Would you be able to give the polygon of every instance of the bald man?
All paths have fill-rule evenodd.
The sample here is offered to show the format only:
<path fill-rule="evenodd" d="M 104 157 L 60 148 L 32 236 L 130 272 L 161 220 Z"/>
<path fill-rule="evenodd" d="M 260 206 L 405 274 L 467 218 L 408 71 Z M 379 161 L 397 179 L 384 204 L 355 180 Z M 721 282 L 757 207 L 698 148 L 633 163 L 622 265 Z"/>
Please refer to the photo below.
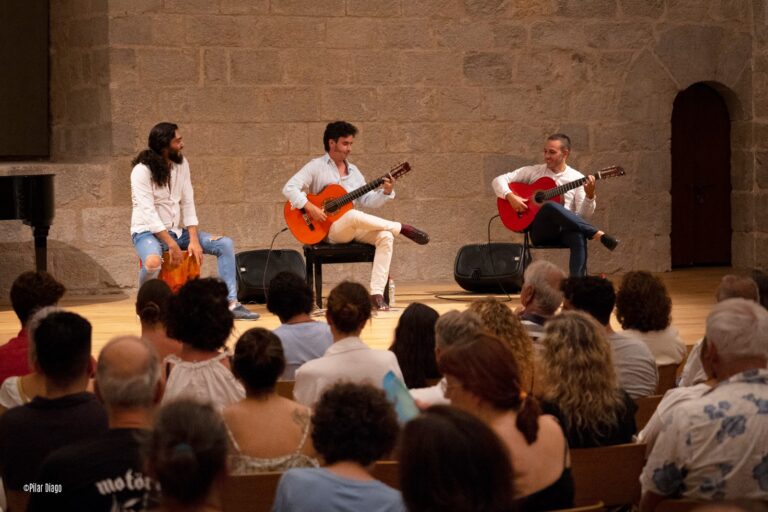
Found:
<path fill-rule="evenodd" d="M 153 413 L 162 396 L 163 390 L 160 364 L 154 348 L 146 341 L 134 336 L 121 336 L 113 339 L 103 348 L 99 356 L 96 373 L 95 391 L 107 410 L 110 430 L 102 438 L 65 447 L 53 452 L 43 463 L 37 481 L 59 486 L 59 492 L 33 493 L 28 510 L 84 510 L 95 511 L 126 510 L 143 510 L 155 507 L 157 486 L 154 481 L 145 475 L 139 449 L 139 438 L 151 426 Z"/>

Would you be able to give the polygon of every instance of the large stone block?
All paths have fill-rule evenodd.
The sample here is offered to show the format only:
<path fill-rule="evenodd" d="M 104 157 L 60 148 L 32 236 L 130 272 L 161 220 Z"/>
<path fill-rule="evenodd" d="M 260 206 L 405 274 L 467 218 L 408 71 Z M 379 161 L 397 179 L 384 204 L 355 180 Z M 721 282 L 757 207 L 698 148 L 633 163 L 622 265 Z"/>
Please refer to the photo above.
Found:
<path fill-rule="evenodd" d="M 467 13 L 474 16 L 483 15 L 501 15 L 506 11 L 507 3 L 505 0 L 464 0 L 464 7 Z"/>
<path fill-rule="evenodd" d="M 206 48 L 203 53 L 203 61 L 205 81 L 206 85 L 225 85 L 229 83 L 229 54 L 227 50 L 222 48 Z"/>
<path fill-rule="evenodd" d="M 418 2 L 405 2 L 402 8 L 404 17 L 421 17 L 444 18 L 459 18 L 464 12 L 461 0 L 422 0 Z"/>
<path fill-rule="evenodd" d="M 452 51 L 405 51 L 401 53 L 402 71 L 402 78 L 404 82 L 409 84 L 446 85 L 460 85 L 463 78 L 463 59 L 461 55 Z"/>
<path fill-rule="evenodd" d="M 436 94 L 435 115 L 436 118 L 445 122 L 492 119 L 495 117 L 483 108 L 483 101 L 482 92 L 479 88 L 471 87 L 442 87 L 435 89 Z"/>
<path fill-rule="evenodd" d="M 187 132 L 188 147 L 194 147 L 199 154 L 216 156 L 227 155 L 243 156 L 248 155 L 281 155 L 287 153 L 289 142 L 289 126 L 280 124 L 232 123 L 220 123 L 214 124 L 205 123 L 201 124 L 188 125 Z"/>
<path fill-rule="evenodd" d="M 328 18 L 326 22 L 327 28 L 326 44 L 327 48 L 363 49 L 380 48 L 383 42 L 382 29 L 382 25 L 380 20 L 367 18 Z"/>
<path fill-rule="evenodd" d="M 755 153 L 755 182 L 760 189 L 764 190 L 768 190 L 768 151 L 759 151 Z"/>
<path fill-rule="evenodd" d="M 81 19 L 69 24 L 69 31 L 67 43 L 75 47 L 84 47 L 89 48 L 107 44 L 108 40 L 109 27 L 108 18 L 102 14 Z"/>
<path fill-rule="evenodd" d="M 219 5 L 220 12 L 223 14 L 267 14 L 269 11 L 269 0 L 220 0 Z"/>
<path fill-rule="evenodd" d="M 574 91 L 570 96 L 568 110 L 567 109 L 569 119 L 579 122 L 588 122 L 592 120 L 599 119 L 605 120 L 616 119 L 620 113 L 617 106 L 618 101 L 613 88 L 592 88 L 579 91 Z"/>
<path fill-rule="evenodd" d="M 282 194 L 282 186 L 310 159 L 297 156 L 255 156 L 245 158 L 243 164 L 244 174 L 243 193 L 245 202 L 257 201 L 262 202 L 284 203 L 286 199 Z"/>
<path fill-rule="evenodd" d="M 655 150 L 666 147 L 670 138 L 670 128 L 668 124 L 646 124 L 635 123 L 627 124 L 604 125 L 603 130 L 598 131 L 594 138 L 595 142 L 594 151 L 604 151 Z"/>
<path fill-rule="evenodd" d="M 343 50 L 313 49 L 302 48 L 281 50 L 278 57 L 283 73 L 282 83 L 286 85 L 309 85 L 318 86 L 326 84 L 335 85 L 344 85 L 350 82 L 353 70 L 348 75 L 345 71 L 344 76 L 339 76 L 337 65 L 351 57 L 350 52 Z"/>
<path fill-rule="evenodd" d="M 557 8 L 554 2 L 547 0 L 512 0 L 508 3 L 507 16 L 517 19 L 536 17 L 550 16 L 555 14 Z"/>
<path fill-rule="evenodd" d="M 347 0 L 346 11 L 347 16 L 383 17 L 397 17 L 401 15 L 401 4 L 400 0 Z"/>
<path fill-rule="evenodd" d="M 187 84 L 196 84 L 199 79 L 199 52 L 194 49 L 138 49 L 139 74 L 141 81 L 145 84 L 170 84 L 174 85 Z"/>
<path fill-rule="evenodd" d="M 755 255 L 758 254 L 764 255 L 768 249 L 768 244 L 765 243 L 768 239 L 753 233 L 742 233 L 736 232 L 732 234 L 731 245 L 731 265 L 735 268 L 752 268 L 756 266 L 765 265 L 764 257 L 756 260 Z"/>
<path fill-rule="evenodd" d="M 753 190 L 755 179 L 755 156 L 753 152 L 748 150 L 732 150 L 731 157 L 731 184 L 734 191 L 745 191 L 749 192 Z"/>
<path fill-rule="evenodd" d="M 381 105 L 379 120 L 385 120 L 411 122 L 431 120 L 434 116 L 434 110 L 437 100 L 437 95 L 434 89 L 419 87 L 387 87 L 381 89 L 380 96 Z"/>
<path fill-rule="evenodd" d="M 271 17 L 265 18 L 250 18 L 241 20 L 244 33 L 243 46 L 248 47 L 304 48 L 313 48 L 325 46 L 326 29 L 325 18 L 310 17 L 302 18 L 283 16 Z"/>
<path fill-rule="evenodd" d="M 616 0 L 556 0 L 557 8 L 556 14 L 561 16 L 570 17 L 593 18 L 614 18 L 617 14 L 617 4 Z"/>
<path fill-rule="evenodd" d="M 630 23 L 618 23 L 614 22 L 606 23 L 594 23 L 584 28 L 586 29 L 589 47 L 605 50 L 636 49 L 645 47 L 653 37 L 653 26 L 649 23 L 640 23 L 634 21 Z"/>
<path fill-rule="evenodd" d="M 750 192 L 733 192 L 731 195 L 731 227 L 734 231 L 749 232 L 755 230 L 755 215 L 756 207 L 754 199 L 754 195 Z M 761 213 L 768 214 L 768 207 Z M 768 223 L 765 223 L 764 227 L 768 227 Z"/>
<path fill-rule="evenodd" d="M 496 43 L 497 35 L 502 40 L 504 35 L 501 27 L 496 26 L 487 21 L 474 19 L 470 20 L 464 19 L 450 19 L 435 24 L 436 30 L 436 43 L 438 47 L 453 48 L 463 50 L 473 50 L 482 51 L 487 50 L 496 46 L 506 46 L 502 44 L 498 45 Z"/>
<path fill-rule="evenodd" d="M 509 83 L 515 76 L 515 72 L 516 56 L 505 52 L 470 52 L 464 55 L 464 75 L 470 82 L 482 85 L 504 85 Z"/>
<path fill-rule="evenodd" d="M 218 13 L 218 2 L 211 2 L 207 0 L 164 0 L 164 12 L 172 14 L 181 14 L 183 15 L 191 13 L 202 14 L 213 14 Z"/>
<path fill-rule="evenodd" d="M 162 109 L 170 112 L 169 116 L 194 122 L 211 123 L 256 122 L 266 119 L 264 95 L 268 90 L 239 86 L 209 87 L 198 89 L 172 89 L 160 91 L 158 103 L 166 107 Z"/>
<path fill-rule="evenodd" d="M 132 14 L 140 14 L 150 12 L 161 12 L 163 5 L 163 0 L 109 0 L 107 3 L 110 16 L 122 16 Z M 71 2 L 53 2 L 53 4 L 68 4 Z"/>
<path fill-rule="evenodd" d="M 655 19 L 659 19 L 665 12 L 665 0 L 620 0 L 621 12 L 624 17 L 645 17 Z"/>
<path fill-rule="evenodd" d="M 52 169 L 56 175 L 55 182 L 55 202 L 58 208 L 63 207 L 73 209 L 101 206 L 108 206 L 110 202 L 110 178 L 107 166 L 95 165 L 59 165 Z"/>
<path fill-rule="evenodd" d="M 83 241 L 92 246 L 101 248 L 110 247 L 118 247 L 126 244 L 126 239 L 130 244 L 129 230 L 125 228 L 129 225 L 131 216 L 131 209 L 124 207 L 101 207 L 99 208 L 85 208 L 81 210 L 81 222 L 83 234 Z M 121 225 L 124 229 L 120 229 Z"/>
<path fill-rule="evenodd" d="M 276 84 L 281 82 L 282 73 L 281 66 L 281 60 L 276 50 L 268 50 L 232 50 L 230 55 L 231 61 L 231 75 L 233 84 Z"/>
<path fill-rule="evenodd" d="M 400 52 L 375 51 L 362 50 L 351 53 L 351 72 L 350 81 L 362 85 L 383 85 L 398 84 L 402 83 L 402 69 L 401 56 Z"/>
<path fill-rule="evenodd" d="M 768 191 L 761 191 L 753 195 L 754 201 L 755 230 L 768 235 Z M 734 197 L 736 194 L 732 194 Z"/>
<path fill-rule="evenodd" d="M 320 91 L 313 87 L 285 87 L 260 90 L 264 120 L 271 122 L 302 121 L 309 121 L 318 119 L 320 99 Z"/>
<path fill-rule="evenodd" d="M 156 15 L 152 17 L 152 41 L 153 45 L 164 47 L 182 47 L 188 45 L 185 39 L 187 34 L 186 16 L 179 16 Z"/>
<path fill-rule="evenodd" d="M 192 174 L 192 178 L 195 191 L 195 201 L 197 205 L 205 204 L 238 203 L 245 200 L 243 177 L 243 163 L 241 157 L 217 157 L 203 157 L 195 159 Z"/>
<path fill-rule="evenodd" d="M 518 121 L 540 117 L 539 121 L 548 116 L 554 116 L 565 111 L 567 96 L 560 90 L 520 87 L 508 87 L 490 88 L 486 87 L 482 90 L 484 95 L 482 109 L 492 119 L 500 121 Z"/>
<path fill-rule="evenodd" d="M 325 87 L 321 89 L 320 108 L 320 114 L 322 119 L 376 119 L 379 111 L 379 101 L 376 87 L 340 87 Z"/>
<path fill-rule="evenodd" d="M 580 48 L 588 47 L 588 35 L 580 25 L 569 22 L 554 22 L 548 21 L 533 24 L 530 31 L 531 35 L 531 45 L 535 48 L 540 49 L 552 47 L 568 50 L 574 50 Z"/>
<path fill-rule="evenodd" d="M 274 14 L 287 15 L 310 16 L 344 16 L 346 11 L 345 8 L 345 0 L 282 0 L 278 2 L 271 3 L 271 10 Z"/>
<path fill-rule="evenodd" d="M 126 48 L 112 48 L 109 52 L 109 77 L 111 84 L 128 85 L 132 85 L 138 83 L 138 68 L 135 50 Z"/>
<path fill-rule="evenodd" d="M 433 33 L 431 21 L 427 19 L 384 18 L 382 21 L 382 28 L 383 46 L 388 47 L 408 49 L 426 49 L 436 47 L 436 42 Z"/>
<path fill-rule="evenodd" d="M 243 42 L 242 25 L 235 16 L 192 16 L 185 18 L 186 35 L 185 40 L 189 45 L 206 46 L 240 46 Z"/>
<path fill-rule="evenodd" d="M 527 45 L 528 35 L 528 31 L 526 27 L 521 25 L 506 23 L 501 23 L 493 25 L 493 38 L 494 46 L 502 48 L 515 49 L 523 48 Z"/>
<path fill-rule="evenodd" d="M 685 20 L 689 22 L 695 22 L 704 21 L 709 18 L 709 10 L 713 2 L 706 0 L 670 0 L 667 4 L 667 19 L 674 19 Z"/>
<path fill-rule="evenodd" d="M 416 202 L 423 200 L 437 200 L 444 199 L 449 201 L 458 207 L 456 211 L 463 211 L 466 203 L 471 202 L 487 194 L 483 186 L 482 171 L 479 167 L 479 155 L 468 153 L 417 153 L 408 159 L 413 171 L 398 181 L 396 203 L 401 199 Z"/>

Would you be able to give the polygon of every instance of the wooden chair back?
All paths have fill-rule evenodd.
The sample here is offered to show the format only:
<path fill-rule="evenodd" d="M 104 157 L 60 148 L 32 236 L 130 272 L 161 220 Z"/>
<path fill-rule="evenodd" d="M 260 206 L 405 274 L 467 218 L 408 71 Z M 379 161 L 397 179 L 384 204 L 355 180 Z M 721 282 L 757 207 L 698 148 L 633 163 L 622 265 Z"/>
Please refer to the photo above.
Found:
<path fill-rule="evenodd" d="M 400 489 L 399 474 L 399 465 L 397 461 L 387 460 L 382 460 L 375 463 L 371 472 L 374 478 L 395 489 Z"/>
<path fill-rule="evenodd" d="M 654 510 L 656 512 L 687 512 L 692 511 L 705 504 L 711 503 L 710 501 L 706 501 L 691 499 L 665 499 L 657 504 Z"/>
<path fill-rule="evenodd" d="M 224 512 L 267 512 L 271 511 L 282 472 L 270 472 L 250 475 L 229 475 L 225 480 L 222 491 L 222 504 Z"/>
<path fill-rule="evenodd" d="M 635 412 L 635 418 L 637 430 L 638 432 L 644 428 L 656 410 L 664 395 L 659 394 L 635 399 L 634 402 L 637 408 Z"/>
<path fill-rule="evenodd" d="M 571 450 L 571 464 L 575 487 L 575 501 L 576 505 L 593 504 L 598 501 L 602 501 L 606 507 L 614 507 L 639 503 L 641 492 L 639 478 L 645 463 L 646 445 L 633 443 L 612 446 Z"/>
<path fill-rule="evenodd" d="M 676 387 L 677 372 L 679 365 L 674 363 L 670 364 L 657 366 L 659 378 L 656 394 L 663 395 L 668 390 Z"/>
<path fill-rule="evenodd" d="M 276 384 L 276 391 L 279 396 L 290 399 L 290 400 L 294 400 L 293 392 L 294 388 L 295 382 L 294 380 L 279 380 Z"/>
<path fill-rule="evenodd" d="M 566 509 L 560 509 L 551 512 L 591 512 L 604 511 L 605 507 L 604 502 L 599 501 L 590 505 L 586 505 L 579 507 L 572 508 Z"/>

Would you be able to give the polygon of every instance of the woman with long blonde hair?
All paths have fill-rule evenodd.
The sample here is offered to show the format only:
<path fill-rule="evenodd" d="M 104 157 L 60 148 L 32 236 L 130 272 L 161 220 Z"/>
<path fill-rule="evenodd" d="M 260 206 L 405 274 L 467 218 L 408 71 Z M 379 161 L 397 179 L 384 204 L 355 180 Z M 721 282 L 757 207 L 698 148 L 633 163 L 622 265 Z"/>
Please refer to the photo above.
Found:
<path fill-rule="evenodd" d="M 560 421 L 571 448 L 581 448 L 619 444 L 630 442 L 636 431 L 634 416 L 635 406 L 628 394 L 619 387 L 612 359 L 611 348 L 600 325 L 586 314 L 575 311 L 567 311 L 549 320 L 546 325 L 543 343 L 542 361 L 544 368 L 546 387 L 543 395 L 542 410 L 557 417 Z"/>
<path fill-rule="evenodd" d="M 470 303 L 469 309 L 477 314 L 481 318 L 484 328 L 496 336 L 507 342 L 514 356 L 520 375 L 520 381 L 524 389 L 528 392 L 532 392 L 535 371 L 534 360 L 533 343 L 528 333 L 518 317 L 509 307 L 493 298 L 489 298 Z"/>

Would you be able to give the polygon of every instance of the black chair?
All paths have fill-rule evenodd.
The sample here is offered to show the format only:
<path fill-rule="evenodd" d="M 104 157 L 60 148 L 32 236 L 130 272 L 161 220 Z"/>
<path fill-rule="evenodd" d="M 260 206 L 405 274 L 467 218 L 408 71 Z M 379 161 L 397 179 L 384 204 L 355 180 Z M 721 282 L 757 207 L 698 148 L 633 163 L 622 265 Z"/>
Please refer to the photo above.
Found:
<path fill-rule="evenodd" d="M 316 306 L 322 308 L 322 264 L 373 262 L 376 247 L 370 244 L 354 242 L 343 244 L 334 244 L 322 242 L 314 245 L 303 245 L 306 267 L 306 281 L 311 289 L 314 284 Z M 389 291 L 387 283 L 384 293 L 385 300 L 389 302 Z"/>
<path fill-rule="evenodd" d="M 532 260 L 531 249 L 539 250 L 564 249 L 569 249 L 569 247 L 563 244 L 545 245 L 534 245 L 530 238 L 530 230 L 523 231 L 524 236 L 523 247 L 523 273 Z"/>

